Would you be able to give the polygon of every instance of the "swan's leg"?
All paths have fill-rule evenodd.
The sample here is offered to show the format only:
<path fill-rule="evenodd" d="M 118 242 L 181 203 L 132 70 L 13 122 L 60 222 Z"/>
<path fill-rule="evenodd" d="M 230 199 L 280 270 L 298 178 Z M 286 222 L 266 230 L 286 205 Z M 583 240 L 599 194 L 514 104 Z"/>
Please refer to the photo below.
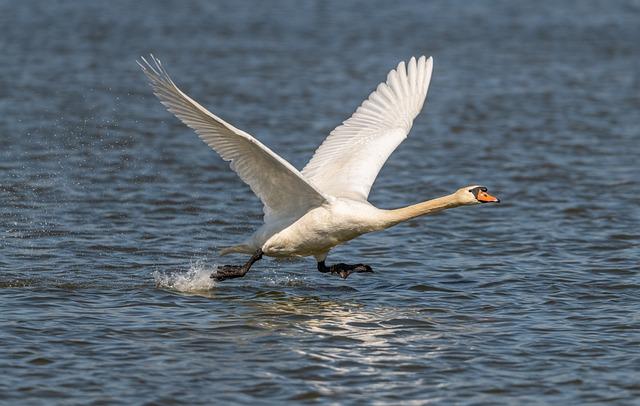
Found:
<path fill-rule="evenodd" d="M 327 267 L 324 260 L 317 263 L 318 271 L 323 273 L 327 273 L 338 274 L 341 278 L 345 279 L 352 273 L 368 273 L 373 272 L 372 268 L 368 265 L 362 264 L 357 264 L 349 265 L 351 264 L 340 263 Z"/>
<path fill-rule="evenodd" d="M 244 277 L 254 263 L 262 258 L 263 253 L 260 248 L 248 261 L 248 262 L 241 266 L 228 265 L 220 266 L 215 274 L 211 274 L 211 278 L 221 281 L 234 278 Z"/>

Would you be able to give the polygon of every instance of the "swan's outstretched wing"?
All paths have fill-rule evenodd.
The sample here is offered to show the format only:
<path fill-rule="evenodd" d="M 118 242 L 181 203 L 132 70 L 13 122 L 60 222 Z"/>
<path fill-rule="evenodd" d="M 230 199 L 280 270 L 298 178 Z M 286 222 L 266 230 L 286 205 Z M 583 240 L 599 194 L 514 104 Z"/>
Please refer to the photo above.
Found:
<path fill-rule="evenodd" d="M 225 160 L 231 161 L 230 166 L 261 200 L 265 207 L 265 216 L 292 216 L 299 215 L 326 202 L 325 196 L 306 180 L 297 169 L 249 134 L 232 126 L 208 111 L 178 88 L 157 59 L 151 56 L 151 64 L 143 58 L 139 63 L 149 80 L 155 94 L 165 106 L 185 124 L 191 128 L 213 149 Z"/>
<path fill-rule="evenodd" d="M 412 57 L 407 66 L 402 62 L 388 74 L 386 83 L 381 83 L 377 88 L 349 119 L 331 132 L 302 171 L 302 174 L 324 193 L 335 196 L 366 200 L 373 184 L 380 170 L 390 155 L 407 136 L 414 120 L 421 110 L 425 100 L 432 73 L 432 58 L 427 59 L 423 56 L 417 60 Z"/>

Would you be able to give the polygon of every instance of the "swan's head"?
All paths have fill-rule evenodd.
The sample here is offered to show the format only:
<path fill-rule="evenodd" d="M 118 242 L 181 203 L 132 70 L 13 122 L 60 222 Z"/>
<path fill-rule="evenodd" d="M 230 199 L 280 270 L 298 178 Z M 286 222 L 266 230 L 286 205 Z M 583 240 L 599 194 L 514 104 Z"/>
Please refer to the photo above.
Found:
<path fill-rule="evenodd" d="M 498 203 L 501 201 L 496 197 L 490 195 L 486 187 L 477 185 L 472 185 L 460 189 L 455 193 L 459 201 L 464 205 L 469 205 L 483 203 Z"/>

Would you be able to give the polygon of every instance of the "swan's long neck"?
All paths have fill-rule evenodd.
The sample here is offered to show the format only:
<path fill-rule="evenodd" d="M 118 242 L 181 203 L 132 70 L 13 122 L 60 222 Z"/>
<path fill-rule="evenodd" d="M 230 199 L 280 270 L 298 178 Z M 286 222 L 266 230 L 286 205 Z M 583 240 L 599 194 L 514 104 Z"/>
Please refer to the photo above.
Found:
<path fill-rule="evenodd" d="M 390 227 L 399 223 L 421 216 L 433 214 L 444 210 L 464 205 L 456 198 L 455 194 L 449 195 L 430 200 L 424 202 L 401 208 L 390 210 L 385 210 L 385 215 L 387 224 L 385 228 Z"/>

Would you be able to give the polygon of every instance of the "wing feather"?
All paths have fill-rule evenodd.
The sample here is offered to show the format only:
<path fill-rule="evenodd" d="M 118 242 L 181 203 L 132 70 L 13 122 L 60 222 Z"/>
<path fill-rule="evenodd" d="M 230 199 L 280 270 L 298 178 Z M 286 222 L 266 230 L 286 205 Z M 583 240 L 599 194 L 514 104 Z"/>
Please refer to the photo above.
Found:
<path fill-rule="evenodd" d="M 427 93 L 432 71 L 432 59 L 422 56 L 417 61 L 412 57 L 408 63 L 400 62 L 395 70 L 390 71 L 385 83 L 381 83 L 357 109 L 351 117 L 331 132 L 302 171 L 303 175 L 314 185 L 325 194 L 363 200 L 367 199 L 371 188 L 380 170 L 390 155 L 407 136 L 416 117 L 422 109 Z"/>
<path fill-rule="evenodd" d="M 249 134 L 236 128 L 210 112 L 184 93 L 177 87 L 159 61 L 151 55 L 151 64 L 144 58 L 138 63 L 148 78 L 155 94 L 165 106 L 185 124 L 191 128 L 213 149 L 225 160 L 230 162 L 230 166 L 261 200 L 264 204 L 265 220 L 271 216 L 280 217 L 300 216 L 313 207 L 317 207 L 326 202 L 325 196 L 306 180 L 302 174 L 289 163 Z"/>

